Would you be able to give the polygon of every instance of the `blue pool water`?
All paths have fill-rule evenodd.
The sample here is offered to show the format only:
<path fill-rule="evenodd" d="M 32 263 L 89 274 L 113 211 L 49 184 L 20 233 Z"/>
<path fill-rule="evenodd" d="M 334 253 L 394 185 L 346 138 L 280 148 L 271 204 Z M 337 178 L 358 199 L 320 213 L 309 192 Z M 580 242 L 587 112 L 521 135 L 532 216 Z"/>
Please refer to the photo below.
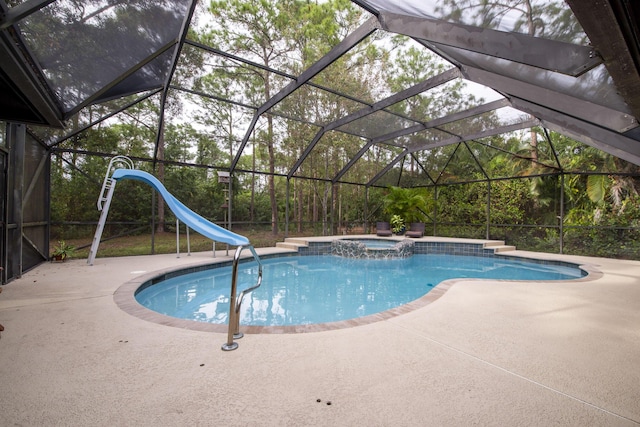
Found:
<path fill-rule="evenodd" d="M 494 258 L 446 255 L 415 255 L 409 258 L 380 260 L 356 259 L 325 255 L 273 258 L 263 262 L 263 285 L 246 296 L 242 305 L 240 321 L 242 325 L 274 326 L 299 325 L 340 321 L 369 315 L 394 308 L 420 298 L 443 280 L 454 278 L 469 278 L 527 280 L 564 280 L 582 277 L 584 272 L 577 268 Z M 147 287 L 136 294 L 136 300 L 147 308 L 172 317 L 219 324 L 228 323 L 229 297 L 231 278 L 231 267 L 221 267 L 201 272 L 182 275 Z M 255 284 L 257 276 L 257 266 L 255 262 L 240 265 L 238 271 L 238 292 Z"/>

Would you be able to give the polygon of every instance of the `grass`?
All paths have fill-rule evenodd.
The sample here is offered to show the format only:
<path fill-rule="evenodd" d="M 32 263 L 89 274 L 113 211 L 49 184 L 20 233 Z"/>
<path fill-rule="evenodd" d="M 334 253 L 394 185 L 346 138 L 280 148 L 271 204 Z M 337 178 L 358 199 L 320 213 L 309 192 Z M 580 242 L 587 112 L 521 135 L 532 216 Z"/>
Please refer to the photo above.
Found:
<path fill-rule="evenodd" d="M 136 235 L 120 237 L 101 242 L 96 257 L 111 257 L 145 255 L 151 255 L 151 234 Z M 276 243 L 284 241 L 284 234 L 274 235 L 269 231 L 243 231 L 239 233 L 248 238 L 255 247 L 274 247 Z M 169 232 L 155 234 L 155 254 L 176 253 L 176 234 Z M 85 238 L 65 239 L 66 243 L 77 248 L 69 258 L 88 258 L 92 237 Z M 212 241 L 195 232 L 190 232 L 190 248 L 192 252 L 208 251 L 212 250 Z M 180 233 L 180 253 L 187 253 L 187 239 L 186 234 Z M 50 253 L 58 243 L 57 239 L 51 238 Z M 224 243 L 216 243 L 216 249 L 221 250 L 227 247 Z"/>

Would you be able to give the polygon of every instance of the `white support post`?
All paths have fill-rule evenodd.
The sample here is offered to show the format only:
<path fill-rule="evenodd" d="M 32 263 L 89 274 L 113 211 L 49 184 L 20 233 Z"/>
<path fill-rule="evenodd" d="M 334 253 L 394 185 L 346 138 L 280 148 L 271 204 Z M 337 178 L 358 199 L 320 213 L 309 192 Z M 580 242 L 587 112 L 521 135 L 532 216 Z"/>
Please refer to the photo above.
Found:
<path fill-rule="evenodd" d="M 176 244 L 177 258 L 180 258 L 179 237 L 179 221 L 176 217 Z"/>
<path fill-rule="evenodd" d="M 190 226 L 186 225 L 186 229 L 187 245 L 187 256 L 189 256 L 191 255 L 190 250 L 190 242 L 189 227 Z"/>

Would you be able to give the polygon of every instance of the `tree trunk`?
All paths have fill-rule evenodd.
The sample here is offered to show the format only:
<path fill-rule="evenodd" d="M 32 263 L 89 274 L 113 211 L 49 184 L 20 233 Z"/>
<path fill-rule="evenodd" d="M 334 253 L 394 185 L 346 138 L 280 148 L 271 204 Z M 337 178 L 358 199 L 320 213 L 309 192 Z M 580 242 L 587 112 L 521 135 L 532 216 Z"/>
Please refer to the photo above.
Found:
<path fill-rule="evenodd" d="M 301 233 L 303 228 L 304 206 L 304 186 L 301 180 L 294 181 L 295 185 L 296 201 L 296 210 L 297 228 L 297 232 Z M 298 154 L 298 159 L 302 154 L 304 148 L 300 147 L 300 154 Z"/>
<path fill-rule="evenodd" d="M 275 157 L 273 135 L 273 118 L 271 115 L 267 115 L 268 130 L 267 139 L 268 152 L 269 170 L 270 173 L 268 178 L 269 194 L 271 206 L 271 213 L 272 235 L 278 235 L 278 221 L 277 223 L 278 216 L 275 189 L 275 181 L 274 177 L 275 169 Z M 270 82 L 268 78 L 265 78 L 265 99 L 270 99 Z M 268 65 L 268 61 L 264 62 Z M 265 59 L 267 56 L 265 53 Z"/>
<path fill-rule="evenodd" d="M 256 168 L 256 156 L 255 135 L 252 139 L 252 146 L 253 144 L 252 153 L 252 166 L 251 185 L 251 189 L 250 212 L 250 222 L 253 224 L 255 220 L 255 186 L 256 176 L 255 172 Z"/>
<path fill-rule="evenodd" d="M 318 214 L 319 216 L 318 207 L 317 189 L 317 185 L 318 184 L 314 183 L 314 187 L 316 187 L 316 188 L 312 195 L 312 220 L 314 224 L 318 222 Z"/>
<path fill-rule="evenodd" d="M 268 118 L 268 126 L 269 130 L 268 143 L 269 169 L 270 173 L 268 179 L 270 203 L 271 203 L 271 215 L 272 233 L 274 236 L 278 234 L 278 225 L 277 221 L 278 217 L 275 189 L 275 181 L 274 177 L 275 169 L 275 157 L 273 139 L 273 125 L 271 115 Z"/>

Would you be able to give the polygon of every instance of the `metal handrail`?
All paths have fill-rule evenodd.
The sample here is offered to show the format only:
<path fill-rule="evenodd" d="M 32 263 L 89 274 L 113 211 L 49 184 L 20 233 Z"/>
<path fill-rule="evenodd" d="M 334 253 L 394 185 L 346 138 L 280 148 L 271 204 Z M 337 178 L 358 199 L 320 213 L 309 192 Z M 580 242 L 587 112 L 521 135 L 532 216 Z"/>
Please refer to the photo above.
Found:
<path fill-rule="evenodd" d="M 234 255 L 232 270 L 232 278 L 230 298 L 230 307 L 228 335 L 227 342 L 222 345 L 222 350 L 227 351 L 235 350 L 239 345 L 233 340 L 242 338 L 244 334 L 239 331 L 239 318 L 242 301 L 245 295 L 251 292 L 260 286 L 262 282 L 262 264 L 260 259 L 252 245 L 238 246 Z M 258 276 L 257 283 L 253 286 L 242 291 L 236 299 L 237 285 L 237 273 L 240 256 L 242 251 L 245 247 L 249 248 L 254 258 L 258 264 Z"/>
<path fill-rule="evenodd" d="M 129 169 L 134 169 L 134 165 L 131 159 L 125 156 L 119 155 L 113 157 L 110 161 L 107 169 L 100 194 L 97 201 L 97 207 L 98 211 L 103 211 L 103 203 L 106 202 L 107 198 L 105 195 L 114 184 L 114 182 L 111 177 L 113 171 L 117 166 Z"/>

